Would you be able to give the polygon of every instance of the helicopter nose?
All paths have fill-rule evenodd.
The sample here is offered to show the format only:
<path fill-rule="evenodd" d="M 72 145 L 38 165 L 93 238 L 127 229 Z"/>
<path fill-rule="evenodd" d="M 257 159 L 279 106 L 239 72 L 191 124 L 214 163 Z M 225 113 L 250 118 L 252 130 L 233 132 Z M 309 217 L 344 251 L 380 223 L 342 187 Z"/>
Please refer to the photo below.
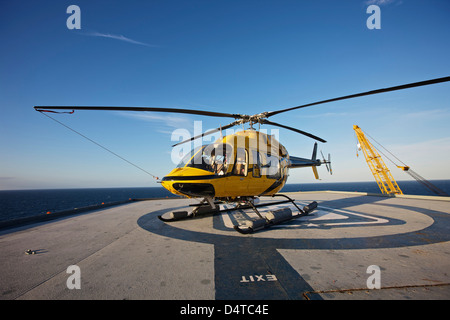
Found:
<path fill-rule="evenodd" d="M 210 196 L 214 197 L 215 191 L 213 185 L 208 183 L 191 183 L 175 182 L 172 186 L 175 190 L 185 195 L 192 196 L 199 196 L 203 197 L 206 196 Z"/>
<path fill-rule="evenodd" d="M 164 177 L 161 182 L 161 185 L 170 192 L 176 195 L 184 195 L 179 192 L 173 187 L 173 181 L 164 181 Z"/>

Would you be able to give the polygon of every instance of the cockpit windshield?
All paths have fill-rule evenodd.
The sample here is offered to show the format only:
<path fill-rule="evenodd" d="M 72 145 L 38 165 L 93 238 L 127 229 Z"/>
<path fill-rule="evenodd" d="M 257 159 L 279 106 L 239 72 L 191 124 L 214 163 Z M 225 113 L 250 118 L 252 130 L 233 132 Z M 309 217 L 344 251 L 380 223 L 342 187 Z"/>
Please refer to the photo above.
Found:
<path fill-rule="evenodd" d="M 179 168 L 184 167 L 191 167 L 200 169 L 208 171 L 218 175 L 222 175 L 227 174 L 228 166 L 233 164 L 232 157 L 232 149 L 230 145 L 224 144 L 214 145 L 216 144 L 211 144 L 195 148 L 183 158 L 177 167 Z"/>
<path fill-rule="evenodd" d="M 178 163 L 177 168 L 181 168 L 185 167 L 188 163 L 190 163 L 193 158 L 194 154 L 195 156 L 199 151 L 200 150 L 206 147 L 206 145 L 204 146 L 197 147 L 193 149 L 183 157 L 179 164 Z"/>

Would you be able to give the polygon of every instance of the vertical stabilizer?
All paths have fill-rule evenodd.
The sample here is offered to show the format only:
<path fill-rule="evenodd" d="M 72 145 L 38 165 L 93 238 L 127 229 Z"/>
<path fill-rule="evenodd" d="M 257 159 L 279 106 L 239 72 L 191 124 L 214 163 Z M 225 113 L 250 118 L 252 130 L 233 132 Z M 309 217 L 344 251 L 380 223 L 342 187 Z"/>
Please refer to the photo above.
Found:
<path fill-rule="evenodd" d="M 317 150 L 317 141 L 314 145 L 312 156 L 311 160 L 314 161 L 316 160 Z"/>
<path fill-rule="evenodd" d="M 314 161 L 316 161 L 317 149 L 317 141 L 314 145 L 312 156 L 311 160 Z M 319 180 L 319 177 L 318 172 L 316 166 L 312 166 L 313 174 L 314 172 L 315 179 Z"/>

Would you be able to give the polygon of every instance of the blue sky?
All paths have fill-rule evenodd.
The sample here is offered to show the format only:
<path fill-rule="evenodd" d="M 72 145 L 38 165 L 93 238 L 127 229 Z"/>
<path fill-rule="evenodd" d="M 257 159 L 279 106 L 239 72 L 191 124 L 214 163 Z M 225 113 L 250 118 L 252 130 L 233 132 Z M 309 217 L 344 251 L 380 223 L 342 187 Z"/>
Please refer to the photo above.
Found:
<path fill-rule="evenodd" d="M 153 178 L 35 111 L 34 105 L 97 105 L 184 108 L 252 114 L 274 110 L 359 92 L 450 75 L 450 2 L 443 0 L 259 1 L 0 1 L 0 149 L 0 189 L 157 186 Z M 448 160 L 450 156 L 450 84 L 446 83 L 311 107 L 274 116 L 271 120 L 315 134 L 329 141 L 318 148 L 332 155 L 334 175 L 329 176 L 324 168 L 318 169 L 323 182 L 373 181 L 365 160 L 356 157 L 356 141 L 352 127 L 355 123 L 427 179 L 450 179 Z M 77 111 L 72 115 L 52 115 L 57 119 L 155 175 L 164 176 L 176 165 L 171 162 L 171 132 L 178 127 L 193 130 L 195 120 L 202 120 L 204 130 L 227 124 L 233 120 L 174 114 Z M 314 143 L 311 139 L 280 129 L 280 142 L 285 145 L 291 155 L 309 157 Z M 69 30 L 66 25 L 68 5 L 77 4 L 81 10 L 81 30 Z M 368 30 L 366 8 L 371 4 L 379 5 L 381 12 L 381 29 Z M 289 183 L 315 182 L 311 169 L 290 170 Z M 387 162 L 396 180 L 409 180 L 408 176 Z"/>

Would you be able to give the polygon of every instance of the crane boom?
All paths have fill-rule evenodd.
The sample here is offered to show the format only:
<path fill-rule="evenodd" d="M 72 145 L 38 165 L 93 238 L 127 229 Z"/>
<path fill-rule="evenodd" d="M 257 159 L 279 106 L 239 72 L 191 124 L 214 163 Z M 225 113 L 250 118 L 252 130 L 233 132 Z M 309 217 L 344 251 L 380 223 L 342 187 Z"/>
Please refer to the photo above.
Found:
<path fill-rule="evenodd" d="M 362 130 L 356 125 L 354 125 L 353 128 L 354 129 L 361 149 L 365 157 L 367 163 L 380 189 L 383 194 L 403 194 L 397 183 L 390 173 L 390 171 L 377 151 L 370 142 L 365 136 Z"/>

